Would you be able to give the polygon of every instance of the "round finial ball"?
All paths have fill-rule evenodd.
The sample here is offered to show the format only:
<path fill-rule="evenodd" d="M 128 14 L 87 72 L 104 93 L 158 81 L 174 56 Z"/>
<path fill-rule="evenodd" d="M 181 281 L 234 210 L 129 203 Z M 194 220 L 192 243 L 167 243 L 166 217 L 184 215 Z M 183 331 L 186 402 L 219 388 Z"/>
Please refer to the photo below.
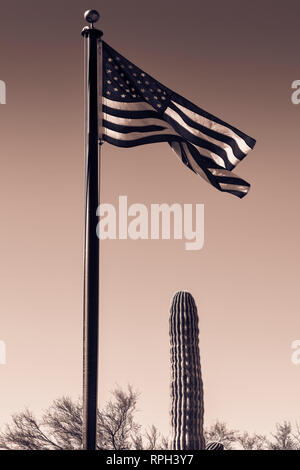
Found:
<path fill-rule="evenodd" d="M 85 20 L 89 23 L 95 23 L 99 20 L 100 16 L 100 14 L 95 10 L 87 10 L 84 14 L 84 16 Z"/>

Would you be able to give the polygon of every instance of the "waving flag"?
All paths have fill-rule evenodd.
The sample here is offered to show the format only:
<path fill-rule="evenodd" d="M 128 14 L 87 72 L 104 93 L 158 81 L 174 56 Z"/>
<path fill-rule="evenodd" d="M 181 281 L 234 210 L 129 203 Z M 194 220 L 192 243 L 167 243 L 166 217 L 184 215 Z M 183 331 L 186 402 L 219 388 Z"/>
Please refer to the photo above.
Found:
<path fill-rule="evenodd" d="M 230 193 L 241 198 L 245 196 L 249 190 L 250 185 L 231 171 L 246 155 L 255 146 L 255 140 L 251 138 L 239 130 L 200 108 L 160 83 L 121 55 L 103 41 L 103 115 L 102 128 L 99 132 L 105 142 L 121 147 L 129 147 L 158 142 L 168 142 L 184 164 L 195 173 L 201 176 L 208 182 L 221 191 Z"/>

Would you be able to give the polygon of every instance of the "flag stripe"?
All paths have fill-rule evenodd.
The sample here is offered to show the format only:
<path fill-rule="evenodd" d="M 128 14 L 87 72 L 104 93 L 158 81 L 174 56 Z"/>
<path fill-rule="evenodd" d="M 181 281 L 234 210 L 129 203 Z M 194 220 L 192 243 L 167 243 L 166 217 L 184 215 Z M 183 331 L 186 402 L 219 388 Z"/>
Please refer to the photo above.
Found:
<path fill-rule="evenodd" d="M 104 120 L 104 128 L 110 129 L 116 131 L 120 131 L 121 133 L 140 132 L 152 132 L 155 130 L 152 126 L 159 126 L 155 129 L 162 130 L 162 128 L 166 128 L 171 129 L 173 136 L 174 134 L 174 130 L 168 122 L 164 120 L 157 118 L 157 113 L 155 113 L 156 117 L 155 119 L 146 117 L 141 119 L 137 118 L 132 117 L 128 118 L 111 115 L 107 116 L 107 113 L 105 113 Z M 224 161 L 221 157 L 210 150 L 203 147 L 197 146 L 200 153 L 209 158 L 212 158 L 216 163 L 222 167 L 226 167 Z M 110 113 L 111 108 L 109 108 Z M 177 133 L 178 136 L 181 135 Z"/>
<path fill-rule="evenodd" d="M 131 125 L 130 126 L 131 122 L 128 122 L 129 126 L 122 125 L 122 126 L 111 121 L 108 121 L 104 120 L 103 122 L 105 126 L 105 128 L 124 134 L 141 133 L 149 133 L 157 131 L 158 132 L 166 129 L 166 127 L 159 126 L 155 125 L 147 125 L 143 126 L 141 125 L 133 126 L 135 125 Z"/>
<path fill-rule="evenodd" d="M 170 128 L 170 127 L 166 121 L 157 118 L 147 118 L 149 117 L 143 118 L 129 118 L 114 116 L 110 116 L 109 118 L 109 122 L 111 122 L 120 126 L 130 127 L 130 126 L 134 127 L 157 126 L 157 127 Z"/>
<path fill-rule="evenodd" d="M 238 178 L 235 174 L 228 170 L 223 169 L 211 168 L 210 167 L 210 171 L 216 176 L 220 177 L 224 176 L 227 177 L 231 177 Z"/>
<path fill-rule="evenodd" d="M 205 118 L 212 123 L 212 126 L 217 125 L 221 126 L 221 128 L 224 128 L 224 134 L 231 130 L 233 132 L 232 136 L 236 141 L 238 137 L 244 141 L 250 150 L 254 148 L 256 140 L 250 137 L 235 127 L 231 125 L 211 114 L 199 107 L 195 105 L 190 101 L 174 92 L 172 92 L 172 100 L 177 106 L 180 105 L 187 111 L 195 113 L 195 120 L 200 119 L 201 123 L 201 118 L 199 117 Z M 220 129 L 220 133 L 223 133 L 222 129 Z"/>
<path fill-rule="evenodd" d="M 226 191 L 231 190 L 245 193 L 246 195 L 249 190 L 249 186 L 237 185 L 225 183 L 220 183 L 221 188 Z"/>
<path fill-rule="evenodd" d="M 138 102 L 121 102 L 108 99 L 104 97 L 103 98 L 103 104 L 106 106 L 111 107 L 115 109 L 117 109 L 129 111 L 140 111 L 149 110 L 153 111 L 154 109 L 151 105 L 144 101 Z"/>
<path fill-rule="evenodd" d="M 228 177 L 223 176 L 216 178 L 216 171 L 218 169 L 206 167 L 206 163 L 204 159 L 201 155 L 196 153 L 197 151 L 194 146 L 185 143 L 176 143 L 171 145 L 176 154 L 183 160 L 183 156 L 188 160 L 193 170 L 218 189 L 222 191 L 226 191 L 232 193 L 233 190 L 235 195 L 241 198 L 245 196 L 249 192 L 250 185 L 240 178 L 228 171 Z"/>
<path fill-rule="evenodd" d="M 120 129 L 119 127 L 119 132 L 115 130 L 110 129 L 106 126 L 105 134 L 112 137 L 112 138 L 117 139 L 128 141 L 135 141 L 143 137 L 150 137 L 158 135 L 169 135 L 170 137 L 173 135 L 179 135 L 174 131 L 169 130 L 171 129 L 165 129 L 153 131 L 130 132 L 123 132 L 122 128 Z"/>
<path fill-rule="evenodd" d="M 117 133 L 108 129 L 107 128 L 103 136 L 103 140 L 115 146 L 128 148 L 146 144 L 164 142 L 178 141 L 182 141 L 181 137 L 176 135 L 172 135 L 152 133 L 153 134 L 148 136 L 146 132 L 143 137 L 140 133 L 137 138 L 133 140 L 128 140 L 119 138 Z M 121 134 L 124 135 L 126 134 Z"/>
<path fill-rule="evenodd" d="M 185 157 L 187 158 L 194 171 L 195 172 L 201 176 L 208 182 L 210 182 L 208 177 L 206 173 L 203 168 L 199 166 L 197 162 L 193 157 L 190 152 L 186 143 L 182 143 L 180 147 L 181 152 L 184 152 Z"/>
<path fill-rule="evenodd" d="M 188 125 L 177 112 L 170 108 L 166 108 L 168 109 L 164 112 L 168 116 L 179 125 L 189 132 L 189 134 L 194 135 L 197 139 L 201 139 L 201 142 L 205 142 L 208 146 L 210 143 L 215 146 L 217 146 L 213 148 L 221 148 L 226 154 L 223 159 L 225 168 L 232 168 L 240 161 L 234 155 L 232 149 L 229 145 L 219 141 L 211 137 L 206 135 L 202 132 Z M 198 141 L 192 138 L 188 139 L 197 145 Z M 216 151 L 213 153 L 217 153 Z"/>
<path fill-rule="evenodd" d="M 234 167 L 229 160 L 226 151 L 220 147 L 206 140 L 194 135 L 188 130 L 183 127 L 175 120 L 171 117 L 165 114 L 165 118 L 177 132 L 177 133 L 183 137 L 186 141 L 191 142 L 195 145 L 201 148 L 207 149 L 212 159 L 216 161 L 215 155 L 219 155 L 218 156 L 217 160 L 219 165 L 227 169 L 231 169 Z"/>
<path fill-rule="evenodd" d="M 171 142 L 169 142 L 169 144 L 174 152 L 179 158 L 183 163 L 185 165 L 192 171 L 197 174 L 197 172 L 191 165 L 181 146 L 182 145 L 181 142 L 173 141 Z"/>
<path fill-rule="evenodd" d="M 175 102 L 171 100 L 169 107 L 178 113 L 181 117 L 188 125 L 197 129 L 201 132 L 207 137 L 207 136 L 211 137 L 220 143 L 221 142 L 230 146 L 234 155 L 239 161 L 243 159 L 250 150 L 251 150 L 245 142 L 233 133 L 230 129 L 218 127 L 212 121 L 206 120 L 202 122 L 201 120 L 194 120 L 184 112 L 184 107 L 179 104 L 175 104 Z M 238 160 L 233 162 L 234 165 L 238 163 Z M 222 128 L 224 132 L 221 132 Z M 238 145 L 240 142 L 240 146 Z"/>
<path fill-rule="evenodd" d="M 205 129 L 213 131 L 214 133 L 218 135 L 218 138 L 226 137 L 229 137 L 235 141 L 243 155 L 250 151 L 251 149 L 244 140 L 234 133 L 232 130 L 206 118 L 205 117 L 194 112 L 173 101 L 171 102 L 182 111 L 182 113 L 192 120 L 194 122 L 198 124 Z"/>
<path fill-rule="evenodd" d="M 112 107 L 103 106 L 103 112 L 104 114 L 108 114 L 111 116 L 121 117 L 134 119 L 153 118 L 158 118 L 158 114 L 154 110 L 136 111 L 129 111 L 111 108 Z"/>

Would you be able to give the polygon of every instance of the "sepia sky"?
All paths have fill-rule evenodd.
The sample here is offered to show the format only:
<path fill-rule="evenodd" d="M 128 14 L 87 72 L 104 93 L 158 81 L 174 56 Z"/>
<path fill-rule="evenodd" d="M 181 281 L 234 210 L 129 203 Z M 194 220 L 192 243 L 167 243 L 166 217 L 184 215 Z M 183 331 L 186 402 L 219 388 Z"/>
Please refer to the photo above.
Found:
<path fill-rule="evenodd" d="M 199 311 L 200 347 L 205 397 L 205 424 L 210 425 L 217 419 L 226 421 L 232 428 L 268 433 L 281 420 L 299 420 L 300 367 L 291 363 L 291 342 L 300 338 L 299 289 L 300 260 L 299 183 L 300 164 L 299 145 L 300 106 L 291 103 L 291 82 L 300 78 L 299 55 L 300 3 L 295 0 L 282 2 L 233 0 L 212 2 L 186 1 L 95 1 L 93 5 L 77 0 L 43 2 L 13 0 L 1 6 L 0 33 L 0 78 L 7 84 L 7 105 L 0 105 L 0 218 L 0 339 L 7 344 L 7 365 L 0 365 L 0 425 L 8 421 L 11 414 L 29 406 L 38 415 L 56 398 L 66 394 L 77 399 L 81 394 L 82 384 L 83 190 L 84 186 L 83 41 L 80 33 L 84 23 L 82 13 L 88 8 L 97 8 L 103 16 L 99 25 L 110 45 L 168 87 L 257 139 L 257 146 L 238 167 L 235 172 L 253 185 L 249 194 L 243 201 L 219 192 L 184 167 L 165 143 L 124 150 L 104 144 L 101 160 L 101 201 L 117 205 L 119 195 L 128 195 L 128 203 L 175 203 L 205 204 L 205 245 L 201 251 L 185 251 L 183 240 L 140 240 L 102 241 L 101 246 L 100 370 L 100 407 L 109 397 L 109 392 L 118 384 L 125 387 L 128 382 L 141 392 L 137 418 L 144 425 L 156 424 L 164 434 L 169 432 L 169 344 L 168 321 L 171 298 L 177 290 L 189 290 L 194 297 Z"/>

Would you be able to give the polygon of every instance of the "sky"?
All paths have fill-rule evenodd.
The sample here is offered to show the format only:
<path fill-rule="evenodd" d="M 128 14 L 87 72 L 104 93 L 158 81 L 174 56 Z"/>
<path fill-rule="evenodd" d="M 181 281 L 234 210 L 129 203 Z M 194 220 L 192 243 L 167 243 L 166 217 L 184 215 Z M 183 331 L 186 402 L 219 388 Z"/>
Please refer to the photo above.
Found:
<path fill-rule="evenodd" d="M 83 12 L 90 7 L 100 10 L 104 38 L 113 48 L 173 90 L 257 139 L 256 147 L 234 171 L 253 186 L 243 201 L 218 191 L 184 167 L 165 143 L 126 149 L 103 145 L 101 157 L 101 201 L 117 205 L 119 195 L 127 195 L 129 204 L 141 203 L 149 207 L 154 203 L 205 204 L 205 240 L 203 250 L 186 252 L 183 240 L 106 240 L 101 242 L 99 389 L 99 403 L 102 407 L 117 384 L 125 388 L 128 383 L 141 392 L 137 419 L 145 426 L 155 424 L 166 435 L 170 429 L 170 362 L 168 320 L 172 295 L 179 290 L 189 290 L 198 306 L 206 427 L 221 419 L 236 429 L 268 433 L 282 420 L 299 421 L 300 367 L 291 362 L 291 343 L 300 338 L 299 293 L 299 245 L 300 227 L 298 213 L 299 138 L 300 106 L 291 102 L 291 83 L 300 78 L 299 56 L 300 4 L 295 0 L 282 2 L 233 0 L 212 2 L 130 1 L 94 1 L 93 6 L 78 0 L 44 2 L 15 0 L 1 5 L 0 34 L 0 79 L 7 84 L 7 103 L 0 106 L 0 219 L 0 340 L 6 343 L 7 365 L 0 365 L 0 425 L 9 421 L 11 414 L 28 407 L 39 416 L 55 399 L 63 395 L 78 398 L 82 392 L 82 325 L 84 182 L 83 40 L 80 33 L 84 25 Z"/>

